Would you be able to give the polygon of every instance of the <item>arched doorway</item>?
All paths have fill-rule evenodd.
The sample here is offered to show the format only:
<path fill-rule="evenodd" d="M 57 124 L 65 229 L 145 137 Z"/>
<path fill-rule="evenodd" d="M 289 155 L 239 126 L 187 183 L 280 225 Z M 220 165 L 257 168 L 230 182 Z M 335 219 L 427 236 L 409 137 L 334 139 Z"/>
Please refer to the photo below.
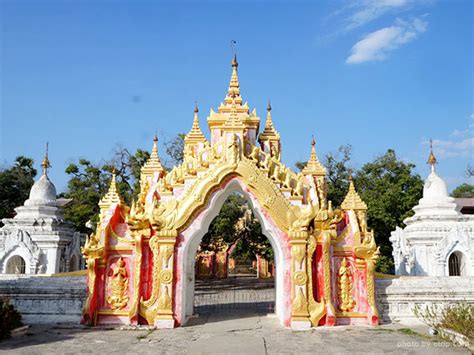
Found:
<path fill-rule="evenodd" d="M 463 260 L 462 255 L 461 253 L 456 251 L 457 252 L 454 252 L 450 255 L 448 260 L 449 276 L 462 276 L 462 272 Z"/>
<path fill-rule="evenodd" d="M 25 274 L 26 269 L 26 265 L 25 261 L 21 256 L 17 255 L 15 255 L 10 258 L 7 262 L 6 267 L 6 273 L 9 274 Z"/>
<path fill-rule="evenodd" d="M 212 221 L 208 231 L 204 236 L 196 254 L 195 280 L 194 313 L 200 315 L 216 316 L 223 320 L 228 317 L 237 318 L 241 315 L 263 315 L 274 313 L 275 303 L 275 292 L 272 268 L 274 261 L 273 250 L 268 240 L 261 232 L 261 225 L 253 214 L 247 200 L 240 193 L 233 193 L 226 200 L 217 217 Z"/>
<path fill-rule="evenodd" d="M 224 188 L 214 193 L 210 200 L 206 209 L 202 211 L 182 234 L 181 243 L 177 245 L 177 264 L 183 266 L 177 271 L 181 274 L 177 277 L 177 283 L 176 287 L 177 295 L 181 295 L 181 299 L 175 304 L 177 317 L 180 324 L 184 324 L 194 313 L 195 277 L 195 258 L 198 248 L 212 221 L 218 214 L 227 198 L 234 193 L 239 193 L 245 197 L 262 228 L 262 234 L 268 238 L 274 252 L 275 274 L 275 312 L 283 325 L 288 322 L 290 315 L 289 310 L 283 306 L 287 302 L 291 302 L 291 291 L 289 287 L 289 280 L 285 280 L 284 275 L 288 274 L 290 265 L 284 261 L 290 259 L 289 247 L 282 232 L 278 230 L 269 216 L 264 213 L 256 198 L 244 185 L 238 178 L 234 178 L 226 184 Z"/>

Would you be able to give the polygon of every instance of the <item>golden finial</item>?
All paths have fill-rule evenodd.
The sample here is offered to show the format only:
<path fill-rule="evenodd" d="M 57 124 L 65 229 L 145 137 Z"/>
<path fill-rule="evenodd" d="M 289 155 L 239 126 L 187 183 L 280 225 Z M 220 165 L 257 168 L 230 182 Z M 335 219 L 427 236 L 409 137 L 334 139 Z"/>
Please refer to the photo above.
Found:
<path fill-rule="evenodd" d="M 231 47 L 233 56 L 232 61 L 232 67 L 238 68 L 237 56 L 236 58 L 235 44 L 238 43 L 234 40 L 231 40 Z"/>
<path fill-rule="evenodd" d="M 206 139 L 200 128 L 199 123 L 199 119 L 198 114 L 199 110 L 198 107 L 197 102 L 195 102 L 194 113 L 194 115 L 192 127 L 190 131 L 186 136 L 184 141 L 188 143 L 192 142 L 194 143 L 198 142 L 202 142 L 206 141 Z"/>
<path fill-rule="evenodd" d="M 355 188 L 352 175 L 352 171 L 349 171 L 349 189 L 347 194 L 344 200 L 341 205 L 341 208 L 345 210 L 367 210 L 367 206 L 363 200 L 360 197 Z"/>
<path fill-rule="evenodd" d="M 233 54 L 232 63 L 232 73 L 228 91 L 227 95 L 223 101 L 228 105 L 232 104 L 234 100 L 240 106 L 242 102 L 242 98 L 240 96 L 240 88 L 237 71 L 238 64 L 235 52 L 234 45 L 237 42 L 233 40 L 231 42 L 231 46 Z"/>
<path fill-rule="evenodd" d="M 271 106 L 270 99 L 268 100 L 267 111 L 267 119 L 266 119 L 264 131 L 260 134 L 258 139 L 260 141 L 258 142 L 269 141 L 279 142 L 280 138 L 279 134 L 274 127 L 271 112 L 272 108 Z"/>
<path fill-rule="evenodd" d="M 108 191 L 102 198 L 99 203 L 100 211 L 101 211 L 100 216 L 101 221 L 102 221 L 105 215 L 107 210 L 114 204 L 121 203 L 121 199 L 119 194 L 118 193 L 116 185 L 116 170 L 114 165 L 112 172 L 112 175 L 111 180 Z"/>
<path fill-rule="evenodd" d="M 320 163 L 316 153 L 314 136 L 312 136 L 311 145 L 311 150 L 310 157 L 305 167 L 302 172 L 303 174 L 308 175 L 322 176 L 326 175 L 326 170 L 324 166 Z"/>
<path fill-rule="evenodd" d="M 437 165 L 437 160 L 433 152 L 433 141 L 434 140 L 430 139 L 430 153 L 427 162 L 427 164 L 431 165 L 431 170 L 434 171 L 435 169 L 434 167 L 436 163 Z"/>
<path fill-rule="evenodd" d="M 41 165 L 42 167 L 44 177 L 45 176 L 47 176 L 48 171 L 49 170 L 47 169 L 51 167 L 50 162 L 48 156 L 48 150 L 49 144 L 47 141 L 46 145 L 46 149 L 44 158 Z"/>
<path fill-rule="evenodd" d="M 109 190 L 109 192 L 113 192 L 112 193 L 117 191 L 116 184 L 116 169 L 114 165 L 112 172 L 112 176 L 110 185 Z"/>
<path fill-rule="evenodd" d="M 141 181 L 145 181 L 147 177 L 153 177 L 155 173 L 161 174 L 164 170 L 161 164 L 158 153 L 158 139 L 156 131 L 153 138 L 153 144 L 151 152 L 150 157 L 141 169 Z"/>

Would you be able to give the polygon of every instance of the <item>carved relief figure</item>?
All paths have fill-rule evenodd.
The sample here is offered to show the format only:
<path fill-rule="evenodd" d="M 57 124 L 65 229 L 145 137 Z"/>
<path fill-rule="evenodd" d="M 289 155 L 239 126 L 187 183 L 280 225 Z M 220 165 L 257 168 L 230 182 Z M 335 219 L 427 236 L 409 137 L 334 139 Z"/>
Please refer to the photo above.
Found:
<path fill-rule="evenodd" d="M 111 307 L 113 309 L 123 309 L 127 304 L 129 299 L 128 294 L 128 275 L 125 267 L 125 263 L 122 257 L 120 257 L 117 262 L 112 274 L 110 277 L 110 293 L 107 298 L 107 302 Z"/>
<path fill-rule="evenodd" d="M 341 265 L 339 269 L 339 289 L 340 303 L 339 307 L 341 311 L 347 312 L 352 311 L 356 303 L 352 295 L 353 286 L 352 281 L 352 274 L 349 266 L 348 266 L 346 258 L 343 258 Z"/>

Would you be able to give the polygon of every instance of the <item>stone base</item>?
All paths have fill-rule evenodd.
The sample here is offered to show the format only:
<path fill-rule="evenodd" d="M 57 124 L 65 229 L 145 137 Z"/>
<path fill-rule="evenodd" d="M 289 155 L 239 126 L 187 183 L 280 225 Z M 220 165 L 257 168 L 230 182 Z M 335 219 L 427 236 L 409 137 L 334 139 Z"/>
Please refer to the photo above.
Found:
<path fill-rule="evenodd" d="M 291 320 L 290 327 L 292 330 L 301 331 L 307 330 L 311 329 L 311 322 L 308 320 Z"/>
<path fill-rule="evenodd" d="M 175 320 L 173 319 L 158 319 L 160 320 L 156 320 L 154 324 L 157 329 L 171 329 L 175 327 Z"/>

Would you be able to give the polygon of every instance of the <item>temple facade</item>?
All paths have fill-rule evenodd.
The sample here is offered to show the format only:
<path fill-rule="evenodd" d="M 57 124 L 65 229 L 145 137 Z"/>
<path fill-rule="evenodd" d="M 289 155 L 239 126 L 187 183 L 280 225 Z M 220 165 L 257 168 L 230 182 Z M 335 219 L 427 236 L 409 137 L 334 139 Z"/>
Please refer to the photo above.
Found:
<path fill-rule="evenodd" d="M 50 274 L 78 270 L 82 268 L 84 264 L 80 249 L 85 239 L 85 235 L 74 231 L 71 224 L 63 219 L 62 207 L 71 200 L 57 199 L 55 186 L 50 180 L 47 173 L 50 166 L 47 152 L 42 164 L 43 172 L 39 180 L 35 182 L 30 191 L 29 197 L 22 206 L 15 208 L 16 214 L 13 218 L 2 219 L 4 225 L 0 230 L 0 273 L 7 274 Z"/>
<path fill-rule="evenodd" d="M 113 176 L 109 191 L 100 202 L 100 221 L 95 232 L 87 238 L 83 251 L 88 267 L 88 297 L 85 305 L 83 322 L 90 324 L 151 324 L 161 328 L 170 328 L 182 325 L 193 315 L 196 257 L 201 240 L 229 195 L 237 192 L 246 198 L 274 252 L 276 296 L 275 312 L 282 325 L 295 329 L 307 329 L 321 325 L 356 324 L 378 324 L 378 313 L 375 303 L 374 270 L 378 253 L 373 234 L 367 227 L 367 207 L 359 197 L 352 182 L 341 209 L 335 210 L 326 197 L 326 170 L 319 161 L 313 139 L 309 162 L 301 173 L 295 173 L 281 161 L 282 144 L 272 118 L 272 107 L 268 104 L 266 121 L 262 131 L 260 117 L 242 99 L 237 71 L 238 63 L 234 55 L 230 83 L 226 96 L 216 111 L 211 109 L 207 122 L 210 130 L 210 140 L 202 133 L 199 122 L 199 109 L 195 107 L 192 128 L 185 138 L 183 163 L 166 172 L 161 165 L 155 138 L 151 157 L 141 171 L 141 191 L 136 201 L 128 207 L 118 194 Z"/>
<path fill-rule="evenodd" d="M 424 183 L 423 196 L 413 209 L 415 213 L 413 216 L 404 220 L 405 228 L 397 227 L 391 235 L 390 240 L 392 244 L 396 275 L 425 276 L 474 276 L 474 216 L 460 213 L 461 206 L 456 205 L 454 198 L 449 197 L 446 184 L 436 172 L 435 167 L 437 160 L 431 149 L 428 161 L 431 167 L 431 171 Z"/>

